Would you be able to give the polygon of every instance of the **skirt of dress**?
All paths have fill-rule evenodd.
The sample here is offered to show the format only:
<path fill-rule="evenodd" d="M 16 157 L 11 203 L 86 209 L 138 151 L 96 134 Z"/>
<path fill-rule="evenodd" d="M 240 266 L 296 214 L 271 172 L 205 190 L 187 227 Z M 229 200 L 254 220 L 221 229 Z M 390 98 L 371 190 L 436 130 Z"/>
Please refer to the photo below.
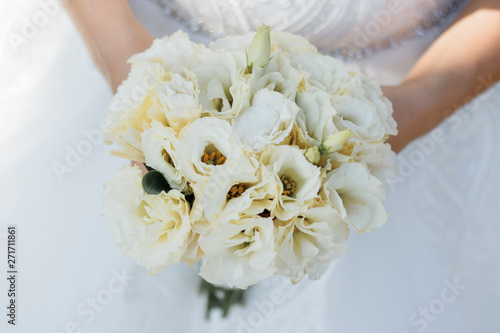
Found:
<path fill-rule="evenodd" d="M 3 160 L 0 166 L 2 220 L 0 228 L 1 253 L 5 253 L 7 225 L 14 224 L 18 226 L 18 314 L 16 326 L 8 325 L 5 318 L 0 322 L 1 332 L 78 332 L 337 332 L 341 333 L 482 332 L 500 332 L 500 307 L 500 221 L 498 217 L 500 202 L 497 189 L 500 184 L 498 146 L 500 142 L 500 92 L 498 84 L 459 110 L 435 130 L 412 144 L 398 156 L 399 175 L 389 178 L 387 205 L 390 216 L 386 226 L 375 232 L 351 237 L 349 254 L 334 263 L 319 281 L 305 280 L 294 286 L 284 278 L 274 277 L 249 289 L 246 307 L 236 307 L 225 320 L 215 313 L 210 321 L 204 320 L 205 296 L 198 294 L 199 276 L 185 264 L 174 265 L 159 275 L 149 276 L 145 270 L 119 254 L 104 221 L 99 215 L 103 191 L 102 187 L 126 161 L 109 156 L 99 131 L 111 93 L 92 62 L 69 18 L 61 9 L 33 36 L 19 45 L 8 38 L 1 52 L 0 100 L 2 104 L 0 142 Z M 396 84 L 440 31 L 423 38 L 352 64 L 353 68 L 372 74 L 385 83 Z M 167 20 L 156 8 L 141 1 L 131 1 L 139 17 L 157 37 L 182 27 Z M 38 4 L 33 0 L 21 5 L 9 0 L 13 14 L 4 19 L 16 22 L 29 13 L 36 13 Z M 0 290 L 7 291 L 7 280 L 1 279 Z M 478 86 L 490 78 L 478 78 Z"/>

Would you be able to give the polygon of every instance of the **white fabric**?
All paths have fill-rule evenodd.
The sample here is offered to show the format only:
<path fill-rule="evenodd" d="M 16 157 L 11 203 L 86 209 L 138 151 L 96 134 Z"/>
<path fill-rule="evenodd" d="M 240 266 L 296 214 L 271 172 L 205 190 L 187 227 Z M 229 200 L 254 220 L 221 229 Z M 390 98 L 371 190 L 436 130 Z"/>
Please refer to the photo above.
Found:
<path fill-rule="evenodd" d="M 153 0 L 165 5 L 166 11 L 173 11 L 172 15 L 184 19 L 191 29 L 200 29 L 208 31 L 214 36 L 243 34 L 250 31 L 254 31 L 264 22 L 275 29 L 300 34 L 307 38 L 318 47 L 325 52 L 341 48 L 356 50 L 361 49 L 371 44 L 375 44 L 399 33 L 404 33 L 418 26 L 420 30 L 430 25 L 435 18 L 441 17 L 453 1 L 445 0 L 408 0 L 404 1 L 392 0 L 311 0 L 307 1 L 299 0 L 219 0 L 215 1 L 183 0 Z"/>
<path fill-rule="evenodd" d="M 215 315 L 209 323 L 204 320 L 205 297 L 198 295 L 199 276 L 186 265 L 179 264 L 154 277 L 127 258 L 119 255 L 104 221 L 99 215 L 103 191 L 101 186 L 116 173 L 125 161 L 109 156 L 108 150 L 94 130 L 98 129 L 111 94 L 93 64 L 69 18 L 61 9 L 16 50 L 8 38 L 0 48 L 0 92 L 1 112 L 0 151 L 3 157 L 0 167 L 1 193 L 0 258 L 6 258 L 6 224 L 18 224 L 19 291 L 18 326 L 7 325 L 5 313 L 0 321 L 0 332 L 272 332 L 406 333 L 421 332 L 491 333 L 500 331 L 500 287 L 500 222 L 498 216 L 500 204 L 497 188 L 500 184 L 498 146 L 500 142 L 500 93 L 498 85 L 458 112 L 431 134 L 410 145 L 399 157 L 402 178 L 391 179 L 387 203 L 390 218 L 386 226 L 375 232 L 351 237 L 349 253 L 335 263 L 320 281 L 302 281 L 296 286 L 277 276 L 250 290 L 246 307 L 234 308 L 229 319 L 221 320 Z M 424 38 L 349 65 L 374 75 L 385 83 L 397 83 L 439 33 L 435 31 Z M 37 1 L 3 0 L 0 16 L 2 38 L 10 33 L 22 34 L 24 18 L 31 20 L 42 9 Z M 133 0 L 132 5 L 138 16 L 157 37 L 183 26 L 167 20 L 152 3 L 144 0 Z M 6 304 L 7 282 L 0 279 L 0 303 Z M 71 172 L 54 172 L 55 162 L 67 165 Z M 355 12 L 347 12 L 343 18 L 356 20 Z M 371 1 L 384 6 L 386 0 Z"/>

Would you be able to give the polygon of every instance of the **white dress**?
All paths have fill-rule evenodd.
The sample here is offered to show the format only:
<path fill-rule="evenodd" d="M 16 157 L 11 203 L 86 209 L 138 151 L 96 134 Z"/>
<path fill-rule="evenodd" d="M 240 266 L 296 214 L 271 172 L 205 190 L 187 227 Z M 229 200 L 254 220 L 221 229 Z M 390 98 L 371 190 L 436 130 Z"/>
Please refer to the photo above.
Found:
<path fill-rule="evenodd" d="M 36 0 L 4 0 L 6 5 L 0 9 L 1 35 L 22 34 L 24 24 L 44 10 L 50 18 L 20 45 L 9 40 L 0 47 L 0 92 L 1 112 L 0 151 L 4 157 L 0 166 L 1 194 L 0 258 L 5 254 L 6 224 L 18 224 L 18 317 L 16 326 L 7 325 L 5 318 L 0 321 L 0 332 L 270 332 L 397 333 L 428 332 L 487 333 L 500 332 L 500 221 L 498 217 L 500 203 L 497 188 L 500 184 L 498 147 L 500 143 L 500 87 L 496 85 L 449 118 L 433 132 L 408 146 L 398 157 L 400 172 L 396 178 L 390 178 L 386 205 L 390 215 L 387 225 L 375 232 L 351 237 L 349 254 L 335 262 L 319 281 L 305 280 L 293 287 L 285 278 L 274 277 L 249 290 L 246 307 L 234 307 L 228 319 L 221 319 L 216 312 L 209 322 L 204 319 L 205 297 L 198 294 L 199 277 L 187 265 L 178 264 L 155 276 L 149 276 L 145 270 L 119 254 L 104 221 L 99 215 L 104 185 L 125 161 L 110 156 L 97 131 L 111 94 L 92 62 L 70 20 L 59 6 L 43 8 Z M 138 17 L 156 37 L 171 33 L 179 28 L 212 30 L 212 35 L 237 33 L 252 29 L 264 22 L 274 24 L 276 28 L 304 34 L 326 52 L 360 59 L 350 61 L 349 66 L 373 75 L 385 84 L 396 84 L 445 26 L 431 28 L 435 21 L 449 22 L 457 12 L 452 0 L 412 0 L 399 3 L 404 9 L 394 10 L 394 2 L 383 0 L 310 0 L 229 0 L 179 1 L 175 14 L 149 0 L 132 0 L 131 4 Z M 4 278 L 0 283 L 0 303 L 5 304 L 7 284 Z M 192 32 L 193 39 L 206 42 L 212 37 Z"/>

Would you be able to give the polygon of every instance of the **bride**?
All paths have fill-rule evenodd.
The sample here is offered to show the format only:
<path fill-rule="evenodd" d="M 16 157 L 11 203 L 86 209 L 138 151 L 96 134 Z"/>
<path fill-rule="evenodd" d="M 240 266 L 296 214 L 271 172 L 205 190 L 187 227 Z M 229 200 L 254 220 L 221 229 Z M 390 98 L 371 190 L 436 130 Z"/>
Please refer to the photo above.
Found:
<path fill-rule="evenodd" d="M 205 297 L 198 294 L 199 277 L 187 266 L 179 264 L 154 277 L 117 254 L 103 220 L 98 215 L 102 184 L 115 173 L 122 162 L 108 157 L 97 128 L 109 96 L 104 91 L 102 82 L 78 44 L 62 32 L 48 30 L 66 37 L 61 45 L 54 34 L 46 43 L 61 55 L 51 72 L 39 71 L 28 90 L 38 102 L 29 106 L 47 111 L 43 117 L 30 112 L 23 90 L 10 89 L 12 112 L 18 105 L 30 121 L 21 122 L 21 117 L 10 118 L 16 126 L 4 135 L 18 146 L 1 145 L 10 158 L 3 167 L 2 184 L 11 191 L 4 203 L 9 224 L 20 222 L 20 249 L 25 256 L 19 284 L 20 302 L 19 326 L 25 331 L 39 330 L 42 321 L 43 332 L 337 332 L 341 333 L 500 332 L 500 222 L 498 218 L 500 176 L 495 171 L 499 163 L 500 91 L 495 82 L 500 79 L 500 4 L 495 0 L 408 0 L 310 0 L 204 0 L 130 0 L 130 7 L 126 0 L 70 0 L 63 4 L 84 40 L 92 59 L 114 92 L 128 74 L 127 58 L 149 47 L 154 39 L 184 28 L 195 41 L 208 42 L 212 37 L 249 32 L 263 23 L 308 37 L 321 51 L 345 59 L 352 69 L 366 72 L 382 82 L 385 95 L 393 102 L 399 133 L 389 141 L 398 155 L 399 174 L 384 176 L 388 186 L 387 209 L 391 218 L 378 232 L 352 236 L 349 254 L 334 263 L 319 281 L 306 280 L 293 287 L 287 280 L 276 276 L 248 290 L 247 306 L 234 308 L 227 319 L 214 314 L 209 322 L 204 320 Z M 58 2 L 46 0 L 40 10 L 55 14 Z M 27 52 L 34 41 L 25 46 L 18 38 L 13 45 Z M 47 91 L 35 83 L 49 82 Z M 42 92 L 52 97 L 36 96 Z"/>

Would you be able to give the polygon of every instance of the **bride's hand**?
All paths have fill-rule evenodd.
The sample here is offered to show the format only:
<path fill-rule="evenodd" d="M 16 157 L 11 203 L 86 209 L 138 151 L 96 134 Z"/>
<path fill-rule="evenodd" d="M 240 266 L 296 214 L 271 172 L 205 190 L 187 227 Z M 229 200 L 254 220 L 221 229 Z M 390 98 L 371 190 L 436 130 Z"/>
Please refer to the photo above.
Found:
<path fill-rule="evenodd" d="M 382 87 L 383 94 L 392 102 L 394 110 L 393 116 L 397 123 L 398 127 L 398 135 L 389 137 L 388 141 L 391 145 L 393 151 L 399 152 L 408 144 L 415 139 L 431 130 L 435 125 L 426 118 L 419 115 L 419 113 L 423 113 L 431 107 L 428 98 L 426 98 L 426 91 L 425 87 L 415 86 L 403 83 L 401 85 L 393 87 L 388 86 Z"/>
<path fill-rule="evenodd" d="M 397 153 L 413 140 L 429 132 L 454 111 L 470 101 L 500 79 L 500 0 L 476 0 L 470 2 L 452 26 L 446 30 L 424 54 L 399 86 L 393 87 L 383 87 L 384 94 L 394 103 L 394 117 L 398 124 L 398 135 L 388 139 L 394 149 Z"/>
<path fill-rule="evenodd" d="M 114 93 L 117 88 L 127 76 L 130 69 L 127 61 L 132 55 L 145 50 L 151 45 L 153 39 L 137 20 L 131 10 L 127 0 L 73 0 L 64 1 L 64 5 L 85 42 L 90 53 L 96 65 L 107 80 Z"/>

